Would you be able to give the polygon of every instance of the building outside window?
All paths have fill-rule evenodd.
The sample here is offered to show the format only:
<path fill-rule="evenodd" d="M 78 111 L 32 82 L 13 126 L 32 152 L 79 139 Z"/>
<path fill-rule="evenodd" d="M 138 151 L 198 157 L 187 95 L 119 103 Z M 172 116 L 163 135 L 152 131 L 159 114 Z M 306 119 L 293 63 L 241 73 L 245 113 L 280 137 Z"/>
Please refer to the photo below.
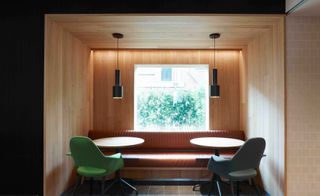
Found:
<path fill-rule="evenodd" d="M 161 68 L 161 81 L 172 81 L 172 69 L 171 67 L 169 68 Z"/>

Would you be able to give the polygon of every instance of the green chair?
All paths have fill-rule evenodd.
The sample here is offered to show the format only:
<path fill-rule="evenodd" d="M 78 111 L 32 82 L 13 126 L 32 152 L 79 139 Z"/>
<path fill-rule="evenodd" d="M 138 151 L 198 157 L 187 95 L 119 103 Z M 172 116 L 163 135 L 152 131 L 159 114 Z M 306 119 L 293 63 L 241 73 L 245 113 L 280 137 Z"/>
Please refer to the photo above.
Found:
<path fill-rule="evenodd" d="M 70 139 L 70 154 L 74 161 L 77 171 L 78 177 L 77 182 L 74 189 L 72 194 L 74 195 L 77 189 L 80 184 L 82 177 L 90 177 L 90 195 L 92 192 L 92 184 L 93 178 L 101 178 L 101 196 L 111 188 L 111 186 L 107 187 L 108 188 L 104 190 L 105 176 L 120 170 L 124 166 L 124 162 L 120 153 L 115 154 L 110 156 L 105 156 L 100 150 L 93 142 L 90 138 L 82 136 L 76 136 Z"/>
<path fill-rule="evenodd" d="M 210 189 L 208 195 L 209 196 L 212 189 L 215 180 L 218 190 L 220 196 L 221 196 L 221 190 L 219 184 L 221 180 L 220 177 L 230 180 L 232 194 L 234 195 L 233 186 L 233 182 L 237 182 L 237 195 L 239 195 L 239 182 L 245 180 L 252 180 L 254 186 L 258 195 L 261 195 L 254 181 L 254 178 L 257 174 L 256 169 L 258 169 L 261 159 L 265 155 L 263 155 L 265 148 L 265 140 L 262 138 L 252 138 L 247 140 L 244 144 L 231 159 L 225 159 L 219 156 L 212 156 L 208 164 L 208 169 L 214 173 L 211 183 Z"/>

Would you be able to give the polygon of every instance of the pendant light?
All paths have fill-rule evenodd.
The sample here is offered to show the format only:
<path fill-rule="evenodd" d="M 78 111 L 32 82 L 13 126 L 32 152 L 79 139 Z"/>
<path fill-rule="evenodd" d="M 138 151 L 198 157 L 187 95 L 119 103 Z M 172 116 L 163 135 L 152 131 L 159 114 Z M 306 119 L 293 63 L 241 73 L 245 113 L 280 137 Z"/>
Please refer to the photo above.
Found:
<path fill-rule="evenodd" d="M 122 39 L 124 37 L 123 34 L 119 33 L 114 33 L 112 34 L 115 39 L 117 39 L 117 45 L 116 58 L 116 62 L 115 79 L 115 85 L 113 87 L 113 99 L 122 99 L 123 97 L 123 86 L 121 86 L 121 81 L 120 83 L 121 78 L 119 66 L 119 39 Z"/>
<path fill-rule="evenodd" d="M 217 82 L 218 77 L 217 73 L 218 74 L 215 61 L 215 55 L 216 51 L 215 46 L 215 39 L 219 38 L 220 37 L 220 33 L 213 33 L 208 36 L 212 39 L 213 39 L 214 56 L 214 60 L 212 76 L 212 83 L 210 87 L 210 98 L 219 98 L 220 96 L 220 88 Z"/>

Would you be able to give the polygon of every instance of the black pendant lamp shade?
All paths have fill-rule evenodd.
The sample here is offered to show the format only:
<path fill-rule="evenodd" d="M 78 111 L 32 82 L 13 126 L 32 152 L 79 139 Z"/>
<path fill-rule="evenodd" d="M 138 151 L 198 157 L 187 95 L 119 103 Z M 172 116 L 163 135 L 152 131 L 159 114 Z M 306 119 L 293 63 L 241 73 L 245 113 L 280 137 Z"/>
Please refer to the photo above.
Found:
<path fill-rule="evenodd" d="M 117 67 L 115 71 L 115 85 L 113 87 L 113 99 L 122 99 L 123 97 L 123 86 L 121 86 L 121 78 L 119 66 L 118 62 L 118 43 L 119 39 L 123 38 L 123 34 L 117 33 L 112 33 L 113 37 L 117 39 L 117 58 L 116 63 L 117 63 L 116 67 Z"/>
<path fill-rule="evenodd" d="M 219 38 L 220 37 L 220 33 L 212 33 L 214 34 L 210 34 L 209 37 L 214 40 L 214 63 L 213 68 L 214 66 L 212 73 L 212 84 L 210 86 L 210 98 L 219 98 L 220 96 L 220 88 L 218 84 L 218 70 L 214 67 L 216 67 L 215 62 L 215 39 Z"/>
<path fill-rule="evenodd" d="M 210 87 L 210 97 L 213 98 L 219 98 L 220 96 L 220 88 L 218 84 L 217 83 L 217 69 L 215 68 L 213 69 L 212 78 L 212 83 Z"/>
<path fill-rule="evenodd" d="M 117 69 L 115 71 L 115 85 L 113 87 L 113 98 L 116 99 L 122 99 L 123 95 L 123 85 L 122 87 L 120 82 L 121 78 L 120 71 L 121 70 Z"/>

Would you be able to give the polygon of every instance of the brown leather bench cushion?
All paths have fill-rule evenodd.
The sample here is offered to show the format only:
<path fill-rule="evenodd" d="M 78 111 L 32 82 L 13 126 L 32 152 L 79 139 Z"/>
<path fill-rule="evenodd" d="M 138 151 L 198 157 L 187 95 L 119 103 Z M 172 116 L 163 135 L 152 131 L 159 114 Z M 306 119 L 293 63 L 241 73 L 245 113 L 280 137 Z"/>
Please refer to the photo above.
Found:
<path fill-rule="evenodd" d="M 213 153 L 213 149 L 209 148 L 202 148 L 190 143 L 191 139 L 199 137 L 224 137 L 245 140 L 243 131 L 216 130 L 200 131 L 194 132 L 196 131 L 162 132 L 146 132 L 127 130 L 122 131 L 90 131 L 89 136 L 92 140 L 106 137 L 123 136 L 130 136 L 143 138 L 145 141 L 143 144 L 133 147 L 122 149 L 121 152 L 125 161 L 125 166 L 128 167 L 206 167 L 209 159 Z M 221 150 L 220 152 L 222 156 L 228 156 L 230 157 L 235 153 L 236 149 L 231 149 L 227 150 Z M 103 149 L 104 154 L 113 154 L 115 150 L 111 149 Z"/>

